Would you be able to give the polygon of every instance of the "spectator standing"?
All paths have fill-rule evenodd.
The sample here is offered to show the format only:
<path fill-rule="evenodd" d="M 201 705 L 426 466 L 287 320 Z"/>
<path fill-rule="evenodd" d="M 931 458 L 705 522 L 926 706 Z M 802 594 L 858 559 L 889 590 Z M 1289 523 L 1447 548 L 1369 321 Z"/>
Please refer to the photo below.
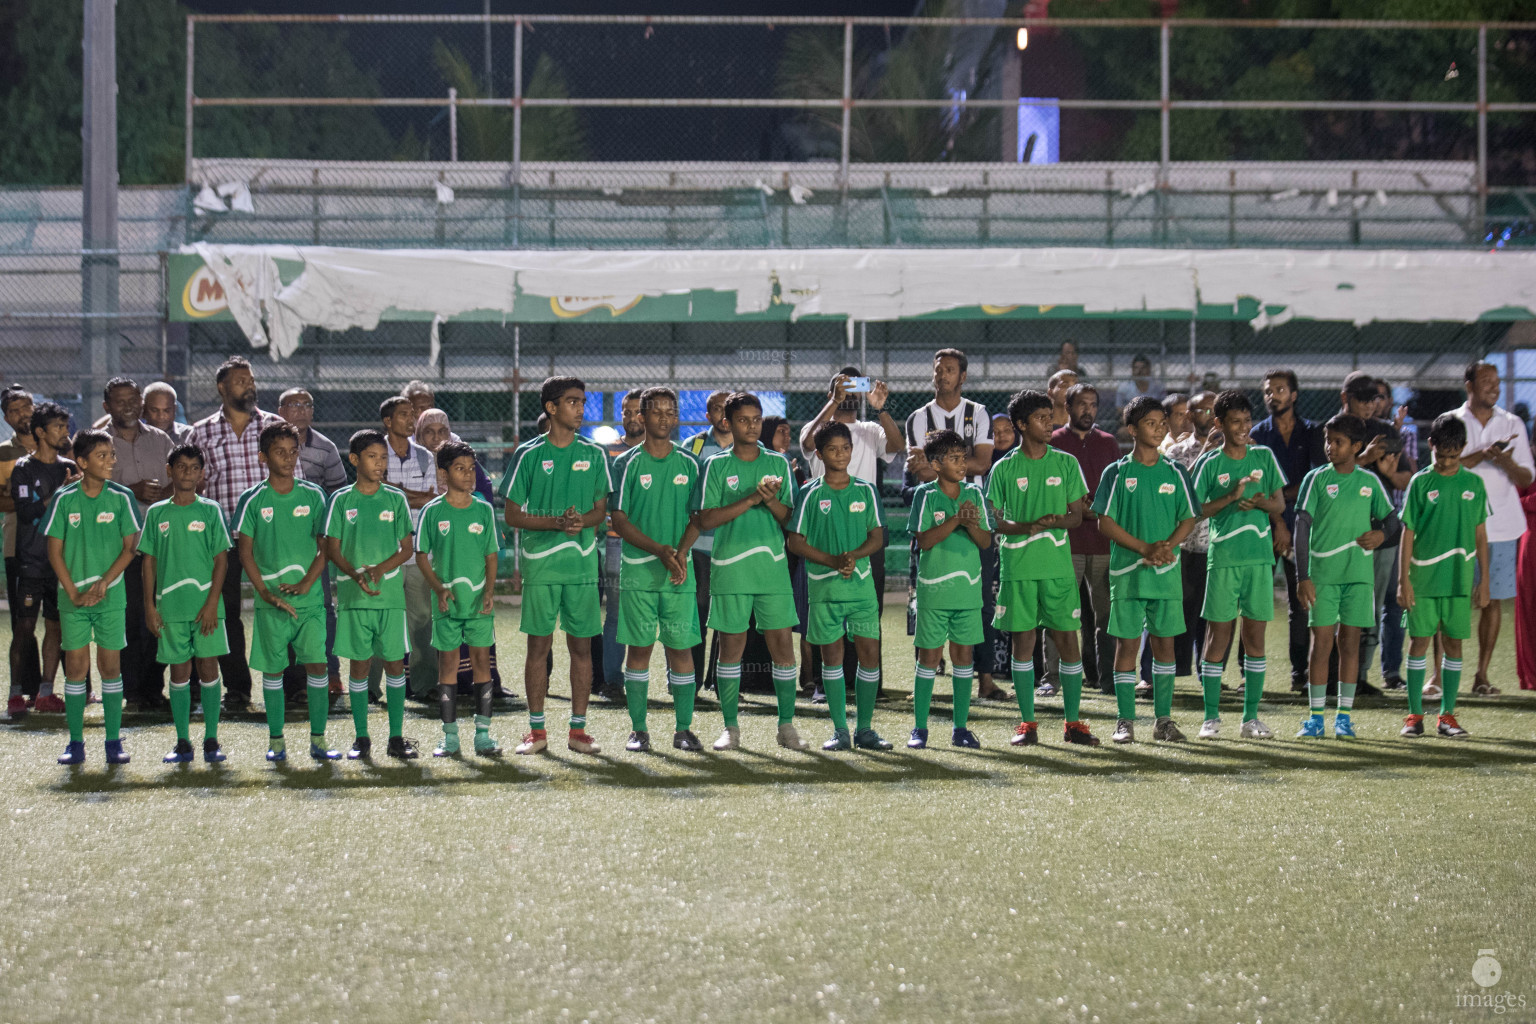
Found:
<path fill-rule="evenodd" d="M 1209 521 L 1201 516 L 1182 544 L 1181 577 L 1185 632 L 1174 640 L 1175 675 L 1183 675 L 1195 670 L 1195 658 L 1203 651 L 1206 624 L 1201 614 L 1204 603 L 1209 552 Z M 1165 446 L 1163 455 L 1191 472 L 1201 456 L 1222 446 L 1225 442 L 1214 417 L 1215 394 L 1203 390 L 1189 399 L 1190 424 L 1183 439 Z M 1150 691 L 1150 663 L 1143 666 L 1142 680 L 1137 687 L 1138 694 Z"/>
<path fill-rule="evenodd" d="M 624 647 L 617 639 L 621 564 L 623 542 L 609 521 L 607 525 L 600 577 L 604 610 L 603 632 L 594 639 L 594 676 L 592 696 L 614 703 L 624 703 L 626 699 L 623 674 L 625 654 Z M 629 391 L 617 400 L 622 436 L 605 448 L 611 462 L 645 441 L 645 426 L 641 417 L 640 388 Z"/>
<path fill-rule="evenodd" d="M 1519 493 L 1533 484 L 1533 462 L 1529 440 L 1523 423 L 1515 416 L 1497 406 L 1501 383 L 1496 367 L 1482 360 L 1469 365 L 1464 373 L 1465 404 L 1454 412 L 1466 423 L 1468 442 L 1461 464 L 1481 476 L 1487 491 L 1490 512 L 1486 528 L 1489 551 L 1489 603 L 1481 612 L 1478 629 L 1478 666 L 1471 691 L 1477 695 L 1491 695 L 1501 692 L 1488 678 L 1488 669 L 1500 630 L 1503 605 L 1517 596 L 1516 565 L 1519 541 L 1526 531 L 1526 518 Z"/>
<path fill-rule="evenodd" d="M 1299 386 L 1296 374 L 1289 368 L 1276 368 L 1267 373 L 1263 382 L 1263 397 L 1269 416 L 1255 425 L 1249 434 L 1253 443 L 1263 445 L 1272 451 L 1287 481 L 1282 493 L 1285 503 L 1282 519 L 1288 535 L 1294 532 L 1295 504 L 1300 483 L 1310 471 L 1326 462 L 1323 425 L 1300 417 L 1296 408 Z M 1288 652 L 1291 668 L 1291 690 L 1306 693 L 1310 640 L 1306 610 L 1301 607 L 1297 595 L 1298 578 L 1294 552 L 1288 544 L 1281 554 L 1287 589 Z"/>
<path fill-rule="evenodd" d="M 436 407 L 435 390 L 432 385 L 418 379 L 412 379 L 402 389 L 401 394 L 407 398 L 418 417 L 429 409 Z"/>
<path fill-rule="evenodd" d="M 421 510 L 437 494 L 437 470 L 432 453 L 415 442 L 417 412 L 411 400 L 402 395 L 387 398 L 381 403 L 379 413 L 386 434 L 387 482 L 404 493 L 410 511 L 412 531 L 419 525 Z M 406 693 L 413 699 L 429 703 L 436 703 L 437 669 L 435 652 L 431 645 L 431 616 L 435 595 L 415 561 L 411 560 L 399 567 L 406 600 L 406 624 L 411 653 Z M 373 660 L 374 671 L 382 672 L 380 658 Z"/>
<path fill-rule="evenodd" d="M 328 496 L 347 484 L 349 478 L 338 448 L 331 440 L 311 426 L 314 414 L 314 399 L 311 392 L 303 388 L 289 388 L 279 397 L 278 414 L 298 431 L 300 442 L 299 453 L 300 477 L 319 485 Z M 345 692 L 341 681 L 339 661 L 334 653 L 336 626 L 335 580 L 333 568 L 328 564 L 320 575 L 326 618 L 329 691 L 333 699 L 345 702 Z M 306 695 L 307 679 L 303 664 L 292 659 L 283 674 L 285 699 L 296 699 Z"/>
<path fill-rule="evenodd" d="M 994 448 L 991 458 L 993 466 L 1015 448 L 1018 442 L 1017 434 L 1007 413 L 999 413 L 992 417 Z"/>
<path fill-rule="evenodd" d="M 962 391 L 967 378 L 968 360 L 963 351 L 947 347 L 936 352 L 933 361 L 933 399 L 914 411 L 906 420 L 907 467 L 902 494 L 908 501 L 918 485 L 938 479 L 938 470 L 927 461 L 922 448 L 928 438 L 941 430 L 954 430 L 967 444 L 965 482 L 983 488 L 992 464 L 993 443 L 991 418 L 982 404 L 963 398 Z M 993 545 L 981 552 L 983 603 L 984 643 L 976 648 L 973 665 L 977 680 L 977 698 L 986 700 L 1009 701 L 1013 697 L 992 681 L 1000 635 L 991 625 L 998 583 L 997 547 Z M 908 611 L 908 632 L 915 635 L 915 614 L 917 549 L 915 535 L 912 542 Z"/>
<path fill-rule="evenodd" d="M 1516 657 L 1518 682 L 1521 690 L 1536 690 L 1536 586 L 1517 587 L 1516 602 Z M 1517 579 L 1536 580 L 1536 486 L 1530 486 L 1521 491 L 1521 502 L 1526 520 L 1526 531 L 1518 541 L 1518 556 Z"/>
<path fill-rule="evenodd" d="M 1377 416 L 1379 392 L 1377 379 L 1361 370 L 1346 376 L 1341 396 L 1343 411 L 1360 418 L 1365 422 L 1367 443 L 1357 458 L 1357 464 L 1375 473 L 1387 493 L 1406 489 L 1410 474 L 1401 465 L 1403 442 L 1400 432 L 1388 421 Z M 1396 536 L 1389 534 L 1389 540 L 1373 551 L 1375 608 L 1372 627 L 1361 631 L 1359 646 L 1359 663 L 1356 696 L 1379 696 L 1381 691 L 1367 681 L 1374 654 L 1381 645 L 1382 623 L 1389 591 L 1396 591 L 1398 546 Z"/>
<path fill-rule="evenodd" d="M 18 629 L 18 613 L 21 607 L 17 587 L 20 578 L 16 544 L 19 528 L 14 498 L 10 491 L 11 479 L 17 462 L 36 450 L 30 427 L 34 406 L 33 395 L 20 385 L 13 385 L 0 392 L 0 413 L 14 435 L 0 447 L 0 509 L 4 514 L 3 552 L 10 622 L 12 631 L 8 661 L 11 677 L 27 679 L 26 697 L 34 697 L 37 692 L 32 680 L 40 678 L 41 666 L 37 643 Z"/>
<path fill-rule="evenodd" d="M 435 455 L 441 445 L 458 437 L 451 429 L 451 421 L 442 409 L 430 408 L 418 416 L 415 437 L 415 442 Z M 475 491 L 494 505 L 494 487 L 488 475 L 480 464 L 478 455 L 475 460 Z M 447 492 L 444 468 L 438 465 L 437 474 L 437 493 L 442 494 Z"/>
<path fill-rule="evenodd" d="M 267 474 L 259 459 L 259 437 L 265 427 L 284 422 L 281 416 L 258 409 L 256 380 L 250 363 L 241 356 L 231 356 L 216 371 L 215 382 L 221 405 L 218 411 L 194 424 L 189 442 L 200 446 L 206 459 L 203 494 L 218 504 L 230 521 L 245 490 L 263 481 Z M 241 595 L 242 572 L 238 548 L 230 548 L 222 591 L 225 627 L 230 653 L 220 657 L 220 672 L 224 686 L 223 711 L 229 714 L 251 712 L 251 680 L 247 658 Z M 302 463 L 296 474 L 302 477 Z"/>
<path fill-rule="evenodd" d="M 699 645 L 693 649 L 694 663 L 700 691 L 714 685 L 714 646 L 709 647 L 710 657 L 706 659 L 707 622 L 709 603 L 710 564 L 714 535 L 713 530 L 703 532 L 693 546 L 691 556 L 695 578 L 697 582 L 696 597 L 701 628 Z M 730 424 L 724 413 L 725 403 L 732 392 L 717 390 L 708 395 L 706 401 L 707 428 L 683 440 L 682 446 L 697 458 L 701 466 L 710 456 L 735 447 Z"/>
<path fill-rule="evenodd" d="M 1060 346 L 1057 359 L 1055 363 L 1048 372 L 1048 376 L 1060 370 L 1068 370 L 1081 377 L 1081 372 L 1078 348 L 1074 340 L 1069 339 L 1063 341 Z"/>
<path fill-rule="evenodd" d="M 1079 382 L 1079 375 L 1074 369 L 1059 369 L 1048 378 L 1047 395 L 1052 399 L 1052 425 L 1054 430 L 1067 426 L 1070 421 L 1070 415 L 1067 407 L 1066 396 L 1071 387 Z"/>
<path fill-rule="evenodd" d="M 1108 634 L 1110 541 L 1099 531 L 1095 514 L 1088 508 L 1080 525 L 1067 531 L 1075 577 L 1080 588 L 1086 584 L 1087 600 L 1084 604 L 1091 611 L 1093 622 L 1091 630 L 1084 624 L 1082 650 L 1090 653 L 1096 681 L 1102 693 L 1114 693 L 1113 678 L 1114 639 Z M 1088 494 L 1096 494 L 1103 471 L 1121 458 L 1120 445 L 1113 435 L 1095 426 L 1099 405 L 1099 393 L 1092 384 L 1078 383 L 1067 392 L 1067 404 L 1071 419 L 1068 425 L 1052 432 L 1050 445 L 1073 456 L 1081 467 Z M 1059 655 L 1047 632 L 1046 649 L 1047 668 L 1044 683 L 1048 681 L 1053 693 L 1059 682 Z"/>
<path fill-rule="evenodd" d="M 1138 353 L 1132 357 L 1129 379 L 1120 385 L 1116 394 L 1116 412 L 1117 418 L 1129 402 L 1138 397 L 1149 396 L 1161 401 L 1166 393 L 1161 383 L 1153 378 L 1151 360 L 1144 354 Z"/>
<path fill-rule="evenodd" d="M 1381 627 L 1380 662 L 1385 689 L 1405 689 L 1406 683 L 1401 672 L 1405 634 L 1402 608 L 1397 604 L 1396 586 L 1389 586 L 1385 599 Z M 1387 380 L 1378 378 L 1376 418 L 1390 421 L 1401 437 L 1402 449 L 1397 468 L 1410 479 L 1418 470 L 1419 436 L 1417 423 L 1409 417 L 1407 404 L 1393 408 L 1393 389 Z M 1401 519 L 1406 498 L 1406 485 L 1402 488 L 1392 488 L 1387 494 Z"/>
<path fill-rule="evenodd" d="M 193 425 L 177 421 L 177 410 L 178 397 L 174 387 L 163 381 L 157 381 L 144 388 L 142 417 L 145 422 L 167 434 L 178 444 L 184 443 L 191 434 Z"/>
<path fill-rule="evenodd" d="M 137 382 L 119 376 L 109 381 L 104 390 L 102 407 L 110 419 L 105 429 L 111 437 L 116 459 L 111 479 L 129 488 L 138 500 L 140 521 L 150 505 L 171 496 L 167 465 L 170 452 L 176 443 L 169 435 L 143 421 L 143 394 Z M 142 710 L 158 710 L 168 707 L 164 695 L 164 668 L 157 660 L 158 642 L 145 621 L 142 579 L 143 555 L 136 552 L 123 574 L 126 597 L 126 646 L 122 653 L 121 666 L 125 701 Z"/>

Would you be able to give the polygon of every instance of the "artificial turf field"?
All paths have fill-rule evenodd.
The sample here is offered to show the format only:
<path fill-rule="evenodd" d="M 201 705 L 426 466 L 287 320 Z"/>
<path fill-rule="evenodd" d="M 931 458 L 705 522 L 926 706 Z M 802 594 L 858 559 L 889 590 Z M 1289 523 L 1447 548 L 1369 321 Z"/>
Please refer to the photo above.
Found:
<path fill-rule="evenodd" d="M 774 746 L 772 696 L 743 694 L 743 752 L 686 756 L 670 748 L 671 703 L 654 672 L 650 723 L 656 753 L 626 754 L 627 713 L 595 702 L 589 730 L 605 745 L 600 757 L 575 756 L 553 741 L 550 756 L 448 762 L 427 756 L 441 732 L 433 710 L 409 704 L 406 731 L 424 750 L 420 761 L 313 765 L 304 754 L 302 706 L 289 709 L 289 764 L 269 766 L 259 718 L 224 722 L 225 765 L 162 766 L 175 735 L 168 719 L 127 719 L 132 765 L 108 771 L 102 762 L 99 707 L 87 719 L 88 765 L 72 770 L 53 764 L 66 739 L 61 716 L 37 716 L 0 734 L 5 826 L 0 852 L 0 1021 L 814 1021 L 869 1020 L 1254 1021 L 1515 1020 L 1536 1018 L 1536 931 L 1531 912 L 1536 766 L 1536 698 L 1515 688 L 1511 622 L 1493 674 L 1505 697 L 1463 699 L 1457 712 L 1471 740 L 1399 740 L 1402 696 L 1357 708 L 1358 741 L 1290 739 L 1305 708 L 1289 694 L 1281 629 L 1270 630 L 1269 742 L 1237 741 L 1238 697 L 1223 702 L 1226 740 L 1173 746 L 1150 742 L 1150 707 L 1143 705 L 1135 747 L 1113 748 L 1114 699 L 1092 692 L 1083 705 L 1102 748 L 1063 747 L 1059 699 L 1040 701 L 1042 744 L 1023 754 L 1007 746 L 1018 710 L 991 703 L 972 707 L 982 751 L 949 748 L 947 704 L 936 700 L 929 751 L 907 752 L 911 660 L 900 608 L 885 612 L 888 691 L 874 724 L 897 748 L 889 753 L 793 753 Z M 522 665 L 515 610 L 497 614 L 502 669 Z M 1200 718 L 1197 681 L 1180 678 L 1174 716 L 1192 737 Z M 550 737 L 561 740 L 567 711 L 563 645 L 558 643 Z M 1505 992 L 1526 1000 L 1505 1014 L 1457 1006 L 1457 996 Z M 800 732 L 817 746 L 830 734 L 824 707 L 800 703 Z M 1483 949 L 1496 949 L 1504 978 L 1484 991 L 1470 968 Z M 521 700 L 492 729 L 508 749 L 527 725 Z M 720 730 L 717 704 L 701 697 L 694 729 L 708 745 Z M 351 744 L 350 718 L 332 715 L 331 746 Z M 387 726 L 377 707 L 370 725 L 380 753 Z M 520 667 L 506 681 L 521 695 Z"/>

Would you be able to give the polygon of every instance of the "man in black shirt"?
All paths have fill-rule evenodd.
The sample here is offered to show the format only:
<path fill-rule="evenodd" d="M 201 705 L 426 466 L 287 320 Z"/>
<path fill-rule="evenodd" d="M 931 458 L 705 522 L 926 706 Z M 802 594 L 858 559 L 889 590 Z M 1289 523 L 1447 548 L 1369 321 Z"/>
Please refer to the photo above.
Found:
<path fill-rule="evenodd" d="M 50 566 L 43 524 L 50 499 L 60 488 L 80 475 L 74 463 L 59 454 L 70 447 L 68 412 L 56 403 L 44 402 L 34 408 L 29 428 L 36 447 L 36 453 L 18 460 L 11 478 L 11 494 L 14 500 L 18 524 L 16 556 L 19 575 L 17 628 L 29 641 L 34 635 L 39 614 L 44 620 L 40 678 L 34 708 L 40 712 L 63 713 L 64 703 L 53 691 L 53 682 L 60 659 L 61 633 L 57 600 L 58 581 Z M 13 677 L 9 699 L 13 708 L 25 682 Z"/>

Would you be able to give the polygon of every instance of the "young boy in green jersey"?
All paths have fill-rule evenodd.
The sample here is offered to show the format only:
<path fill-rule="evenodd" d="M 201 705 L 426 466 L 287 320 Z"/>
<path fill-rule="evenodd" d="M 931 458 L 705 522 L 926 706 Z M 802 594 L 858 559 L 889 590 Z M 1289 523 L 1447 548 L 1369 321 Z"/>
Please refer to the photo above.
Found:
<path fill-rule="evenodd" d="M 1114 683 L 1119 715 L 1111 740 L 1122 745 L 1134 742 L 1136 672 L 1143 633 L 1147 633 L 1152 659 L 1155 740 L 1181 742 L 1186 738 L 1171 717 L 1175 665 L 1174 638 L 1185 632 L 1179 546 L 1194 527 L 1199 514 L 1191 481 L 1183 467 L 1161 455 L 1159 448 L 1167 432 L 1167 417 L 1159 400 L 1142 395 L 1127 404 L 1123 418 L 1133 440 L 1133 452 L 1104 470 L 1093 503 L 1100 532 L 1112 542 L 1109 574 L 1111 601 L 1108 631 L 1116 640 Z"/>
<path fill-rule="evenodd" d="M 804 485 L 796 499 L 797 507 L 787 537 L 787 551 L 806 559 L 809 599 L 806 641 L 821 648 L 822 682 L 834 728 L 834 736 L 822 746 L 826 750 L 869 749 L 886 750 L 892 747 L 872 729 L 872 717 L 879 684 L 880 606 L 868 559 L 883 554 L 883 522 L 879 493 L 869 482 L 851 477 L 847 469 L 853 455 L 852 434 L 846 424 L 833 421 L 820 426 L 812 440 L 826 471 Z M 854 642 L 859 664 L 856 686 L 856 732 L 848 732 L 843 648 L 845 634 Z"/>
<path fill-rule="evenodd" d="M 967 727 L 973 676 L 973 646 L 983 641 L 980 551 L 991 546 L 993 533 L 981 487 L 965 481 L 967 444 L 955 430 L 940 430 L 929 436 L 924 446 L 924 457 L 938 472 L 937 479 L 922 484 L 914 491 L 910 522 L 919 552 L 916 587 L 915 643 L 917 654 L 913 696 L 914 724 L 907 746 L 915 750 L 927 747 L 929 714 L 936 672 L 946 641 L 949 645 L 953 698 L 952 746 L 978 749 L 979 741 Z"/>
<path fill-rule="evenodd" d="M 570 664 L 571 706 L 567 749 L 591 755 L 601 750 L 585 729 L 592 682 L 591 638 L 602 632 L 596 529 L 607 516 L 607 497 L 613 486 L 604 447 L 580 435 L 586 396 L 584 382 L 572 376 L 548 377 L 541 389 L 541 406 L 548 419 L 548 431 L 522 444 L 514 453 L 502 484 L 506 525 L 519 532 L 520 558 L 523 585 L 520 628 L 527 637 L 525 676 L 531 729 L 516 749 L 516 754 L 531 755 L 548 749 L 544 707 L 549 687 L 549 658 L 557 625 L 565 631 Z"/>
<path fill-rule="evenodd" d="M 1471 608 L 1483 609 L 1489 602 L 1489 549 L 1486 537 L 1487 497 L 1482 478 L 1462 466 L 1460 457 L 1467 441 L 1466 423 L 1453 412 L 1437 416 L 1428 435 L 1435 462 L 1413 476 L 1407 489 L 1402 518 L 1398 597 L 1411 643 L 1406 661 L 1409 710 L 1401 736 L 1423 736 L 1423 695 L 1427 650 L 1438 631 L 1445 646 L 1441 664 L 1442 692 L 1437 732 L 1442 736 L 1458 739 L 1469 735 L 1453 717 L 1461 673 L 1462 643 L 1471 636 Z M 1474 560 L 1478 571 L 1474 585 Z"/>
<path fill-rule="evenodd" d="M 389 728 L 387 755 L 405 760 L 418 756 L 414 745 L 403 736 L 405 686 L 404 659 L 410 648 L 405 616 L 405 599 L 400 567 L 414 556 L 409 507 L 404 492 L 385 483 L 389 453 L 383 432 L 367 429 L 356 432 L 350 440 L 349 459 L 356 469 L 356 482 L 335 492 L 330 498 L 324 531 L 329 559 L 338 569 L 335 654 L 350 661 L 348 691 L 357 736 L 348 758 L 367 758 L 372 754 L 367 719 L 368 705 L 367 680 L 373 658 L 383 660 Z"/>
<path fill-rule="evenodd" d="M 650 658 L 658 636 L 664 648 L 675 716 L 674 749 L 699 752 L 703 746 L 691 729 L 696 691 L 693 649 L 701 640 L 690 549 L 700 533 L 694 520 L 700 504 L 701 467 L 693 454 L 670 440 L 678 422 L 678 397 L 669 387 L 651 387 L 638 395 L 646 439 L 616 458 L 611 468 L 615 486 L 610 502 L 612 525 L 623 541 L 616 639 L 627 648 L 624 670 L 625 692 L 632 728 L 626 750 L 650 751 L 647 717 Z"/>
<path fill-rule="evenodd" d="M 1201 615 L 1207 622 L 1200 672 L 1205 715 L 1198 738 L 1218 738 L 1221 677 L 1239 615 L 1242 619 L 1244 706 L 1240 735 L 1244 738 L 1271 738 L 1273 732 L 1256 716 L 1266 677 L 1265 641 L 1266 625 L 1274 616 L 1274 546 L 1270 523 L 1284 511 L 1283 488 L 1288 484 L 1270 448 L 1250 443 L 1252 404 L 1243 392 L 1229 389 L 1218 396 L 1213 407 L 1224 444 L 1199 458 L 1192 473 L 1196 501 L 1200 503 L 1201 515 L 1209 519 L 1210 539 L 1205 597 Z"/>
<path fill-rule="evenodd" d="M 1080 721 L 1082 670 L 1079 636 L 1081 612 L 1067 531 L 1080 525 L 1087 502 L 1086 482 L 1076 458 L 1049 445 L 1054 415 L 1052 398 L 1045 392 L 1024 389 L 1012 397 L 1007 414 L 1019 439 L 1019 446 L 992 467 L 987 494 L 999 534 L 1000 584 L 993 624 L 996 630 L 1012 633 L 1012 676 L 1021 717 L 1011 743 L 1017 746 L 1036 744 L 1034 653 L 1038 629 L 1048 629 L 1061 657 L 1060 674 L 1067 739 L 1087 725 Z"/>
<path fill-rule="evenodd" d="M 1338 707 L 1334 727 L 1335 737 L 1354 738 L 1351 715 L 1357 685 L 1360 631 L 1372 627 L 1374 618 L 1374 564 L 1371 552 L 1385 544 L 1394 543 L 1401 526 L 1377 474 L 1357 468 L 1355 460 L 1364 445 L 1367 425 L 1357 416 L 1339 413 L 1325 425 L 1325 452 L 1330 462 L 1309 472 L 1298 490 L 1294 542 L 1298 574 L 1298 601 L 1308 610 L 1312 641 L 1309 663 L 1309 716 L 1303 723 L 1297 737 L 1323 737 L 1329 660 L 1335 641 L 1338 647 Z"/>
<path fill-rule="evenodd" d="M 203 760 L 214 764 L 226 760 L 217 738 L 221 695 L 218 657 L 230 653 L 223 620 L 222 589 L 231 544 L 223 514 L 217 503 L 196 494 L 203 481 L 204 457 L 200 447 L 185 443 L 172 449 L 167 462 L 173 495 L 149 507 L 137 547 L 143 555 L 142 578 L 146 626 L 158 638 L 157 660 L 170 668 L 170 704 L 177 737 L 175 748 L 163 758 L 165 763 L 188 763 L 195 755 L 189 736 L 191 702 L 190 681 L 194 657 L 201 685 L 201 703 L 204 716 Z"/>
<path fill-rule="evenodd" d="M 295 427 L 278 422 L 261 430 L 258 459 L 267 472 L 267 479 L 241 494 L 234 517 L 241 563 L 256 592 L 250 664 L 261 676 L 269 735 L 268 761 L 285 762 L 283 674 L 289 663 L 289 648 L 306 673 L 306 694 L 310 724 L 310 757 L 321 762 L 339 759 L 342 754 L 325 746 L 325 733 L 329 702 L 326 642 L 326 612 L 322 590 L 315 586 L 328 561 L 323 533 L 328 501 L 321 486 L 295 477 L 301 442 Z"/>
<path fill-rule="evenodd" d="M 784 456 L 758 444 L 763 416 L 757 396 L 738 391 L 727 398 L 723 412 L 732 430 L 733 447 L 710 457 L 704 464 L 699 529 L 715 531 L 711 557 L 709 626 L 719 633 L 719 661 L 715 669 L 725 728 L 713 746 L 716 750 L 734 749 L 740 745 L 738 718 L 741 665 L 749 622 L 754 620 L 768 647 L 778 711 L 777 743 L 790 750 L 808 749 L 793 725 L 797 678 L 792 628 L 798 621 L 784 545 L 783 527 L 790 519 L 794 502 L 793 472 Z"/>
<path fill-rule="evenodd" d="M 416 541 L 416 563 L 436 598 L 432 612 L 432 647 L 437 651 L 439 700 L 444 737 L 433 756 L 455 756 L 460 750 L 456 712 L 460 647 L 468 645 L 476 709 L 474 749 L 478 756 L 495 757 L 502 751 L 489 734 L 492 706 L 490 649 L 494 641 L 493 597 L 500 543 L 492 505 L 475 492 L 476 462 L 472 447 L 461 441 L 447 441 L 436 451 L 437 465 L 447 481 L 447 491 L 423 505 Z"/>
<path fill-rule="evenodd" d="M 44 530 L 48 538 L 48 560 L 58 580 L 62 648 L 64 652 L 66 717 L 71 737 L 66 751 L 58 760 L 60 764 L 77 765 L 85 760 L 83 736 L 91 642 L 96 644 L 104 713 L 107 763 L 126 764 L 131 759 L 121 742 L 120 732 L 123 709 L 123 686 L 120 669 L 120 653 L 125 646 L 125 593 L 121 576 L 135 554 L 140 525 L 137 501 L 129 489 L 110 480 L 117 459 L 109 433 L 88 428 L 77 435 L 71 452 L 83 478 L 62 487 L 54 494 Z"/>

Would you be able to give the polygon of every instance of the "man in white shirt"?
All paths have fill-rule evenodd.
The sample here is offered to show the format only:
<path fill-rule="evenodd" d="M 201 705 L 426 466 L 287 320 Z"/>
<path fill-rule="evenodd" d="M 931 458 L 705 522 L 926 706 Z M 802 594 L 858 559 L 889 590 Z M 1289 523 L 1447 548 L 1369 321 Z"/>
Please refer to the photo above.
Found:
<path fill-rule="evenodd" d="M 1516 596 L 1517 543 L 1527 527 L 1519 492 L 1530 485 L 1536 472 L 1525 425 L 1519 418 L 1497 406 L 1500 390 L 1499 372 L 1491 363 L 1480 361 L 1470 363 L 1463 376 L 1467 402 L 1454 413 L 1466 424 L 1467 440 L 1461 464 L 1483 478 L 1490 510 L 1486 526 L 1489 555 L 1490 602 L 1481 613 L 1478 631 L 1478 665 L 1471 692 L 1488 696 L 1501 692 L 1488 681 L 1487 672 L 1499 633 L 1504 602 Z"/>
<path fill-rule="evenodd" d="M 825 468 L 815 451 L 814 434 L 826 422 L 841 422 L 848 426 L 853 438 L 853 455 L 848 467 L 849 475 L 878 486 L 879 481 L 879 462 L 881 458 L 901 451 L 903 447 L 901 428 L 886 410 L 888 387 L 882 380 L 874 382 L 868 398 L 868 408 L 877 415 L 877 421 L 862 421 L 858 419 L 859 397 L 849 390 L 854 377 L 859 376 L 858 368 L 849 366 L 838 371 L 829 388 L 829 399 L 815 418 L 806 424 L 800 435 L 801 449 L 812 477 L 824 475 Z"/>

